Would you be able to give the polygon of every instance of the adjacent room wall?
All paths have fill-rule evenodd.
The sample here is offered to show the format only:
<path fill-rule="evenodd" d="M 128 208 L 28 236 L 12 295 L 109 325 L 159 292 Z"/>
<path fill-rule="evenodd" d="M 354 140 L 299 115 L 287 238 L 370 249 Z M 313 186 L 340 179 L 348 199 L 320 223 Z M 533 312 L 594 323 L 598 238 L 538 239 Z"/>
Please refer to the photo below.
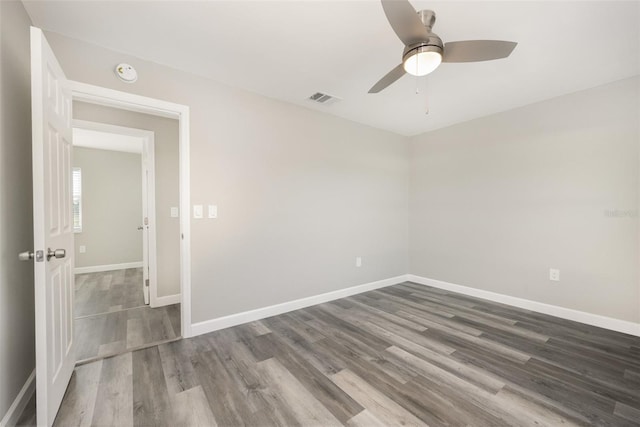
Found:
<path fill-rule="evenodd" d="M 192 220 L 192 319 L 197 322 L 401 275 L 407 272 L 408 198 L 407 144 L 403 137 L 222 85 L 213 81 L 52 33 L 46 36 L 70 79 L 189 105 L 191 115 L 191 204 L 217 204 L 219 212 L 217 219 Z M 135 65 L 140 78 L 134 85 L 119 82 L 112 71 L 122 61 Z M 363 256 L 363 267 L 355 267 L 355 256 Z"/>
<path fill-rule="evenodd" d="M 156 208 L 157 296 L 161 297 L 180 294 L 180 229 L 179 218 L 170 218 L 170 208 L 179 206 L 179 171 L 178 120 L 165 118 L 79 102 L 73 102 L 73 113 L 74 119 L 89 121 L 152 131 L 154 132 L 155 160 L 155 200 Z"/>
<path fill-rule="evenodd" d="M 0 420 L 4 416 L 35 367 L 35 335 L 33 262 L 18 262 L 18 252 L 33 249 L 31 150 L 30 47 L 30 19 L 19 1 L 0 1 L 0 305 Z"/>
<path fill-rule="evenodd" d="M 143 262 L 142 232 L 136 229 L 142 225 L 142 154 L 78 147 L 73 147 L 73 167 L 81 167 L 82 187 L 82 231 L 74 234 L 76 268 L 83 267 Z M 86 253 L 80 253 L 80 245 L 86 246 Z"/>
<path fill-rule="evenodd" d="M 410 272 L 415 275 L 634 322 L 640 322 L 639 252 L 638 239 L 640 111 L 639 78 L 635 77 L 424 134 L 411 139 L 410 160 Z M 549 281 L 549 268 L 560 268 L 560 282 Z"/>

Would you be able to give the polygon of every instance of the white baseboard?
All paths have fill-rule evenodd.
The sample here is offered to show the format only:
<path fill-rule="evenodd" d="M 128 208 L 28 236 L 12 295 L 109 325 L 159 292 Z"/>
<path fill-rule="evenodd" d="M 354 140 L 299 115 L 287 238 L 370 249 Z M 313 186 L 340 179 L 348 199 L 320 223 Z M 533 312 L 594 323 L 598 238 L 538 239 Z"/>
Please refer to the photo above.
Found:
<path fill-rule="evenodd" d="M 140 268 L 144 266 L 141 260 L 140 262 L 136 262 L 116 264 L 102 265 L 82 267 L 76 267 L 74 270 L 74 274 L 79 274 L 99 272 L 118 270 L 124 269 L 135 268 Z"/>
<path fill-rule="evenodd" d="M 391 278 L 338 290 L 318 295 L 295 300 L 262 308 L 226 316 L 198 323 L 192 324 L 191 336 L 195 336 L 269 317 L 326 302 L 377 289 L 401 283 L 407 281 L 407 274 Z"/>
<path fill-rule="evenodd" d="M 165 296 L 152 298 L 150 302 L 150 307 L 155 308 L 175 304 L 181 303 L 181 294 L 176 294 L 172 295 Z"/>
<path fill-rule="evenodd" d="M 636 323 L 581 311 L 520 298 L 469 287 L 409 274 L 407 280 L 415 283 L 455 292 L 491 301 L 505 304 L 565 319 L 624 333 L 636 336 L 640 336 L 640 323 Z"/>
<path fill-rule="evenodd" d="M 0 427 L 12 427 L 16 425 L 25 408 L 35 392 L 35 369 L 34 369 L 4 416 L 0 422 Z"/>

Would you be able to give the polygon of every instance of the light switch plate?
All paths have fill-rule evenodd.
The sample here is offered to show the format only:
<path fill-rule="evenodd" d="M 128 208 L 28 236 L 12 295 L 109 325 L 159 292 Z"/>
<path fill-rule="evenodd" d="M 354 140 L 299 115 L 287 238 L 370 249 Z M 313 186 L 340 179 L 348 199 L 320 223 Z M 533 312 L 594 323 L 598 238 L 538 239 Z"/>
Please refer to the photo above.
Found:
<path fill-rule="evenodd" d="M 208 218 L 213 219 L 217 218 L 218 214 L 218 212 L 217 205 L 208 205 Z"/>
<path fill-rule="evenodd" d="M 179 217 L 179 211 L 178 207 L 171 207 L 170 210 L 170 217 L 175 218 Z"/>
<path fill-rule="evenodd" d="M 86 253 L 86 246 L 84 245 L 80 245 L 79 248 L 79 252 L 82 253 Z"/>
<path fill-rule="evenodd" d="M 193 208 L 193 215 L 194 219 L 202 219 L 203 217 L 203 205 L 194 205 Z"/>

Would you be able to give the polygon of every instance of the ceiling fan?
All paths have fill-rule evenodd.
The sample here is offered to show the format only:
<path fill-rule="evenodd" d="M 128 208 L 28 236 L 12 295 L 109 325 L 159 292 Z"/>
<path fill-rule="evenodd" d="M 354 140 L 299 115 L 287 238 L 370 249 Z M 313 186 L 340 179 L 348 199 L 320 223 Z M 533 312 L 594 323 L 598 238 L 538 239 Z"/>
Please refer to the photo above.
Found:
<path fill-rule="evenodd" d="M 435 11 L 427 10 L 416 11 L 408 0 L 381 0 L 383 9 L 392 28 L 405 46 L 402 57 L 402 62 L 383 77 L 370 89 L 368 93 L 378 93 L 407 73 L 417 76 L 423 76 L 432 72 L 443 62 L 472 62 L 492 60 L 508 57 L 516 46 L 516 42 L 493 40 L 474 40 L 443 43 L 439 36 L 431 31 L 436 19 Z"/>

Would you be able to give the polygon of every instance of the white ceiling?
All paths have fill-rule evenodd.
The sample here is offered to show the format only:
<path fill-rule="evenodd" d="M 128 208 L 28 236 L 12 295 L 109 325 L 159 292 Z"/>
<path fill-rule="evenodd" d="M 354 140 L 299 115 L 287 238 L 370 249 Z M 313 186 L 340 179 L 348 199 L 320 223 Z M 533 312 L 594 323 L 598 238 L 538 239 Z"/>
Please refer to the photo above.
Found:
<path fill-rule="evenodd" d="M 403 47 L 386 20 L 378 0 L 342 1 L 138 1 L 96 1 L 82 0 L 63 2 L 49 0 L 41 2 L 25 1 L 26 8 L 36 26 L 272 97 L 405 135 L 412 135 L 628 77 L 640 74 L 640 2 L 579 1 L 411 1 L 416 9 L 434 9 L 438 15 L 434 30 L 445 41 L 472 39 L 500 39 L 520 42 L 510 58 L 491 62 L 460 64 L 443 64 L 427 78 L 404 77 L 382 93 L 373 96 L 366 91 L 381 77 L 399 63 Z M 315 105 L 305 99 L 318 90 L 343 99 L 330 106 Z"/>
<path fill-rule="evenodd" d="M 73 128 L 73 145 L 79 147 L 99 149 L 103 150 L 116 151 L 141 154 L 143 146 L 144 139 L 140 137 L 125 135 L 79 128 Z"/>

